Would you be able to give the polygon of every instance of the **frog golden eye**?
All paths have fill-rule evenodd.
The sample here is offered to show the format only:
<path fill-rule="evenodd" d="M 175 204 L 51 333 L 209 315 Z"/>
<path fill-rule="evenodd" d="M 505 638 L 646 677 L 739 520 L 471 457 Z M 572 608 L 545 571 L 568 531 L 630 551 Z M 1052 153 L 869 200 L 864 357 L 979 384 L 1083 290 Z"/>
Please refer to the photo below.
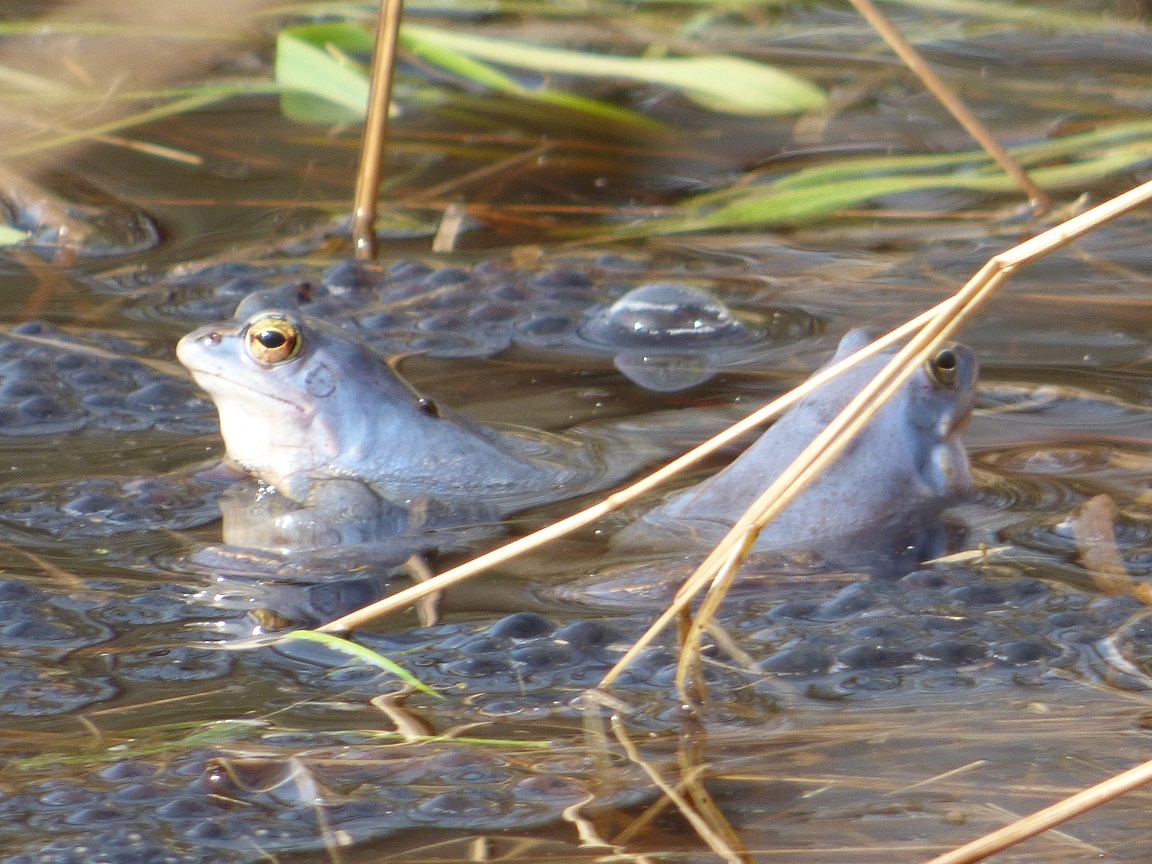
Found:
<path fill-rule="evenodd" d="M 256 319 L 249 325 L 246 335 L 246 346 L 251 356 L 260 363 L 267 365 L 276 365 L 291 359 L 299 352 L 302 341 L 301 334 L 297 325 L 283 317 L 272 315 Z"/>
<path fill-rule="evenodd" d="M 955 385 L 957 380 L 959 362 L 955 352 L 950 349 L 945 349 L 938 352 L 934 357 L 929 359 L 926 366 L 930 378 L 942 387 L 951 387 Z"/>

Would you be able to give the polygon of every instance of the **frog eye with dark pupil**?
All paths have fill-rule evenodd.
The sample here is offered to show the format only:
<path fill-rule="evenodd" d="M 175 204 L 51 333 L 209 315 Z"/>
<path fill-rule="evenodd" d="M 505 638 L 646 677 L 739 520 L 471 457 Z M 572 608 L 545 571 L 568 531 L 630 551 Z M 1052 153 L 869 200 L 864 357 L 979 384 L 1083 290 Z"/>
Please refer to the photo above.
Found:
<path fill-rule="evenodd" d="M 282 363 L 292 358 L 298 353 L 301 346 L 301 335 L 297 326 L 287 319 L 277 316 L 268 316 L 252 322 L 248 328 L 246 342 L 248 351 L 254 359 L 263 364 L 272 365 Z"/>
<path fill-rule="evenodd" d="M 931 378 L 938 384 L 944 387 L 950 387 L 956 384 L 958 371 L 958 360 L 956 354 L 951 349 L 943 349 L 927 362 L 927 370 Z"/>

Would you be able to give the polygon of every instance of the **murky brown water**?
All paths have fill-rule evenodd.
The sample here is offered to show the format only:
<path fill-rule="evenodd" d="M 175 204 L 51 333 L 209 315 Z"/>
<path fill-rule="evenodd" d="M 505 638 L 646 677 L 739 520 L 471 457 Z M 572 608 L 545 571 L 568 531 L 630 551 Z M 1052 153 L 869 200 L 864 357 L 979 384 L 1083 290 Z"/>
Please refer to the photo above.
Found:
<path fill-rule="evenodd" d="M 123 489 L 85 485 L 92 477 L 139 478 L 187 468 L 222 452 L 209 405 L 176 399 L 138 422 L 126 403 L 152 380 L 170 382 L 173 344 L 218 298 L 201 289 L 240 277 L 279 283 L 300 273 L 222 270 L 184 277 L 168 268 L 211 256 L 267 266 L 245 247 L 287 241 L 347 205 L 355 160 L 356 130 L 306 127 L 281 120 L 271 99 L 247 99 L 130 130 L 130 136 L 202 156 L 191 166 L 96 143 L 56 170 L 52 185 L 68 194 L 94 186 L 149 213 L 165 240 L 149 255 L 68 263 L 19 250 L 3 257 L 0 303 L 4 325 L 45 319 L 111 353 L 171 364 L 100 367 L 67 416 L 1 421 L 0 460 L 0 488 L 0 609 L 0 714 L 4 720 L 0 852 L 15 862 L 248 860 L 331 844 L 301 861 L 593 860 L 609 850 L 580 847 L 572 806 L 584 802 L 599 836 L 611 842 L 658 796 L 611 736 L 556 708 L 581 688 L 574 678 L 551 689 L 537 676 L 501 692 L 462 678 L 445 703 L 415 696 L 411 711 L 434 730 L 505 743 L 418 745 L 370 737 L 393 726 L 365 682 L 197 647 L 252 632 L 251 605 L 275 608 L 285 574 L 239 575 L 202 553 L 221 541 L 219 522 L 183 530 L 146 516 L 116 533 L 76 502 Z M 982 362 L 981 402 L 967 438 L 985 495 L 957 516 L 972 529 L 966 548 L 1002 547 L 985 569 L 940 568 L 963 591 L 990 585 L 998 598 L 957 607 L 1002 642 L 1057 645 L 1063 656 L 1015 661 L 991 654 L 954 675 L 876 669 L 849 684 L 769 673 L 714 653 L 719 707 L 699 725 L 680 723 L 660 684 L 625 693 L 637 711 L 627 727 L 665 777 L 690 777 L 698 764 L 736 845 L 757 861 L 919 862 L 1148 758 L 1149 656 L 1140 606 L 1110 605 L 1079 561 L 1065 520 L 1087 498 L 1105 492 L 1118 504 L 1120 557 L 1135 578 L 1149 575 L 1152 273 L 1148 219 L 1137 213 L 1020 274 L 963 335 Z M 680 124 L 665 139 L 622 141 L 581 123 L 554 133 L 537 159 L 514 159 L 540 145 L 549 117 L 513 120 L 506 100 L 464 100 L 400 117 L 391 154 L 398 207 L 431 228 L 447 203 L 464 201 L 475 218 L 452 255 L 430 256 L 428 231 L 387 241 L 381 266 L 416 257 L 436 267 L 472 267 L 487 258 L 587 277 L 580 303 L 605 303 L 640 282 L 686 279 L 750 314 L 780 313 L 779 344 L 679 394 L 643 391 L 614 369 L 611 355 L 524 339 L 476 358 L 454 348 L 407 360 L 403 369 L 421 390 L 480 419 L 559 429 L 590 420 L 648 418 L 669 407 L 707 407 L 713 419 L 673 436 L 683 444 L 787 388 L 824 360 L 843 331 L 860 324 L 893 325 L 945 297 L 994 253 L 1046 226 L 1021 217 L 1015 197 L 944 191 L 898 195 L 798 228 L 568 246 L 569 229 L 622 222 L 758 168 L 769 173 L 820 164 L 841 148 L 873 153 L 968 150 L 968 140 L 848 10 L 739 11 L 687 32 L 688 11 L 636 11 L 607 38 L 605 9 L 579 19 L 494 18 L 489 32 L 568 32 L 571 39 L 606 40 L 622 51 L 659 38 L 680 49 L 732 50 L 780 63 L 833 89 L 842 107 L 825 117 L 720 120 L 653 88 L 626 88 L 622 98 Z M 908 11 L 904 22 L 1009 144 L 1145 116 L 1152 37 L 1140 24 L 1089 38 L 988 21 L 950 22 Z M 489 623 L 519 609 L 541 610 L 559 622 L 590 613 L 558 604 L 545 588 L 610 568 L 601 537 L 589 533 L 451 594 L 443 604 L 449 622 Z M 1148 796 L 1137 792 L 1012 853 L 1018 861 L 1145 860 Z M 618 843 L 620 855 L 698 861 L 714 856 L 672 807 Z M 353 556 L 296 578 L 336 605 L 355 605 L 355 595 L 323 588 L 338 581 L 380 587 Z M 766 611 L 796 594 L 826 603 L 864 575 L 828 584 L 793 575 L 758 601 Z M 4 389 L 27 383 L 58 354 L 28 358 L 18 338 L 1 344 Z M 1140 166 L 1058 195 L 1063 206 L 1085 192 L 1094 202 L 1147 178 Z M 828 639 L 860 638 L 860 627 L 894 617 L 878 605 L 826 624 Z M 286 263 L 316 280 L 347 251 L 335 240 Z M 1051 617 L 1088 609 L 1111 629 L 1085 635 Z M 755 651 L 761 628 L 736 614 L 728 626 Z M 573 509 L 565 503 L 516 519 L 516 532 Z M 446 317 L 437 345 L 458 345 L 468 328 Z M 461 175 L 506 160 L 507 167 L 461 182 Z M 82 402 L 102 386 L 121 403 Z M 416 627 L 409 613 L 381 629 Z M 463 558 L 463 552 L 440 555 L 437 570 Z M 513 279 L 499 271 L 480 291 Z M 195 795 L 218 809 L 198 814 Z M 346 836 L 367 844 L 336 851 Z"/>

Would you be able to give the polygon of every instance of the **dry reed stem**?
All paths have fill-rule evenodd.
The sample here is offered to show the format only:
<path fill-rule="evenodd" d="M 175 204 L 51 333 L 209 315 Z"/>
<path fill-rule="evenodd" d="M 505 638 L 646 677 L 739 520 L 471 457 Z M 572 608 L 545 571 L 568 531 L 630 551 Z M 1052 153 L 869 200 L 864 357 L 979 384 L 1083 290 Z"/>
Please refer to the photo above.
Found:
<path fill-rule="evenodd" d="M 747 864 L 736 851 L 729 847 L 727 843 L 673 786 L 664 779 L 651 763 L 644 759 L 628 735 L 619 716 L 614 714 L 611 718 L 611 725 L 617 739 L 625 751 L 629 759 L 641 768 L 649 777 L 653 783 L 677 808 L 711 850 L 729 864 Z"/>
<path fill-rule="evenodd" d="M 758 499 L 683 585 L 668 608 L 622 657 L 600 682 L 600 688 L 610 687 L 629 664 L 643 651 L 710 581 L 723 582 L 730 566 L 751 548 L 759 531 L 824 468 L 842 451 L 867 421 L 865 412 L 872 401 L 880 405 L 903 385 L 926 355 L 942 341 L 951 337 L 975 312 L 981 303 L 1015 271 L 1152 199 L 1152 181 L 1120 195 L 990 259 L 960 291 L 937 306 L 882 338 L 885 345 L 892 343 L 897 333 L 903 334 L 916 327 L 923 327 Z M 716 609 L 719 599 L 709 602 L 708 609 Z M 683 691 L 681 675 L 678 671 L 678 687 Z M 696 632 L 708 624 L 705 619 Z"/>
<path fill-rule="evenodd" d="M 1049 196 L 1036 186 L 1025 171 L 942 78 L 935 72 L 903 34 L 870 0 L 849 0 L 858 13 L 876 30 L 909 69 L 989 155 L 1020 187 L 1027 196 L 1035 214 L 1040 215 L 1052 208 Z"/>
<path fill-rule="evenodd" d="M 457 192 L 471 183 L 494 176 L 515 167 L 544 158 L 556 145 L 552 140 L 545 140 L 535 146 L 498 161 L 490 163 L 472 171 L 457 175 L 447 181 L 422 190 L 416 190 L 402 202 L 408 207 L 418 201 L 440 198 Z"/>
<path fill-rule="evenodd" d="M 387 144 L 397 39 L 403 8 L 403 0 L 380 0 L 379 18 L 371 67 L 369 100 L 355 189 L 351 229 L 355 257 L 359 260 L 371 260 L 376 257 L 377 245 L 375 228 L 379 192 L 383 175 Z"/>
<path fill-rule="evenodd" d="M 1091 855 L 1101 858 L 1107 857 L 1107 851 L 1101 847 L 1092 844 L 1078 838 L 1064 831 L 1053 828 L 1047 832 L 1049 840 L 1058 841 L 1058 845 L 1075 847 L 1075 851 L 1082 854 L 1086 852 Z M 1020 813 L 1013 812 L 1004 807 L 991 802 L 984 802 L 983 807 L 988 813 L 1007 818 L 1009 822 L 1014 823 L 1023 818 Z M 1047 857 L 1049 862 L 1055 857 L 1051 852 Z"/>
<path fill-rule="evenodd" d="M 708 741 L 704 725 L 689 717 L 681 727 L 677 757 L 677 767 L 683 789 L 695 810 L 739 857 L 744 864 L 754 864 L 753 858 L 738 832 L 731 824 L 706 787 L 704 781 L 708 775 L 709 763 L 707 758 Z"/>
<path fill-rule="evenodd" d="M 442 216 L 431 245 L 431 252 L 436 253 L 448 253 L 454 251 L 467 215 L 466 206 L 460 202 L 452 202 L 445 207 Z"/>
<path fill-rule="evenodd" d="M 437 592 L 421 599 L 416 605 L 417 614 L 421 627 L 431 627 L 439 622 L 439 604 L 443 594 Z M 416 584 L 426 582 L 435 577 L 422 555 L 412 555 L 407 560 L 404 565 L 408 574 Z"/>
<path fill-rule="evenodd" d="M 1060 802 L 963 846 L 930 860 L 925 864 L 971 864 L 1050 829 L 1152 781 L 1152 761 L 1149 761 L 1069 797 Z"/>

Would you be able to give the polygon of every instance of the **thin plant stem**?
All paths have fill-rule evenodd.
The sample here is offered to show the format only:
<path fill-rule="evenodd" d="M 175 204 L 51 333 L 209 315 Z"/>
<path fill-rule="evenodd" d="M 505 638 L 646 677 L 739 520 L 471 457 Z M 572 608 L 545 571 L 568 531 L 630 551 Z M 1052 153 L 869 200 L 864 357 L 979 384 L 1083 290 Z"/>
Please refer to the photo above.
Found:
<path fill-rule="evenodd" d="M 1034 212 L 1038 215 L 1051 209 L 1051 199 L 1030 178 L 1024 170 L 944 80 L 935 72 L 903 34 L 870 0 L 849 0 L 855 9 L 880 35 L 907 66 L 936 98 L 1017 184 L 1027 196 Z"/>
<path fill-rule="evenodd" d="M 727 842 L 691 805 L 680 792 L 665 780 L 651 763 L 644 759 L 627 733 L 619 714 L 614 714 L 610 719 L 611 725 L 617 739 L 624 749 L 628 758 L 645 772 L 653 783 L 677 808 L 681 814 L 692 826 L 700 837 L 716 855 L 729 864 L 745 864 L 745 861 Z"/>
<path fill-rule="evenodd" d="M 352 230 L 355 257 L 359 260 L 373 260 L 377 251 L 375 223 L 388 141 L 388 131 L 398 32 L 403 10 L 403 0 L 381 0 L 380 11 L 370 75 L 370 93 L 353 203 Z"/>
<path fill-rule="evenodd" d="M 992 832 L 977 840 L 930 860 L 925 864 L 972 864 L 1037 835 L 1151 782 L 1152 778 L 1152 760 L 1151 760 L 1073 795 L 1032 815 Z"/>

